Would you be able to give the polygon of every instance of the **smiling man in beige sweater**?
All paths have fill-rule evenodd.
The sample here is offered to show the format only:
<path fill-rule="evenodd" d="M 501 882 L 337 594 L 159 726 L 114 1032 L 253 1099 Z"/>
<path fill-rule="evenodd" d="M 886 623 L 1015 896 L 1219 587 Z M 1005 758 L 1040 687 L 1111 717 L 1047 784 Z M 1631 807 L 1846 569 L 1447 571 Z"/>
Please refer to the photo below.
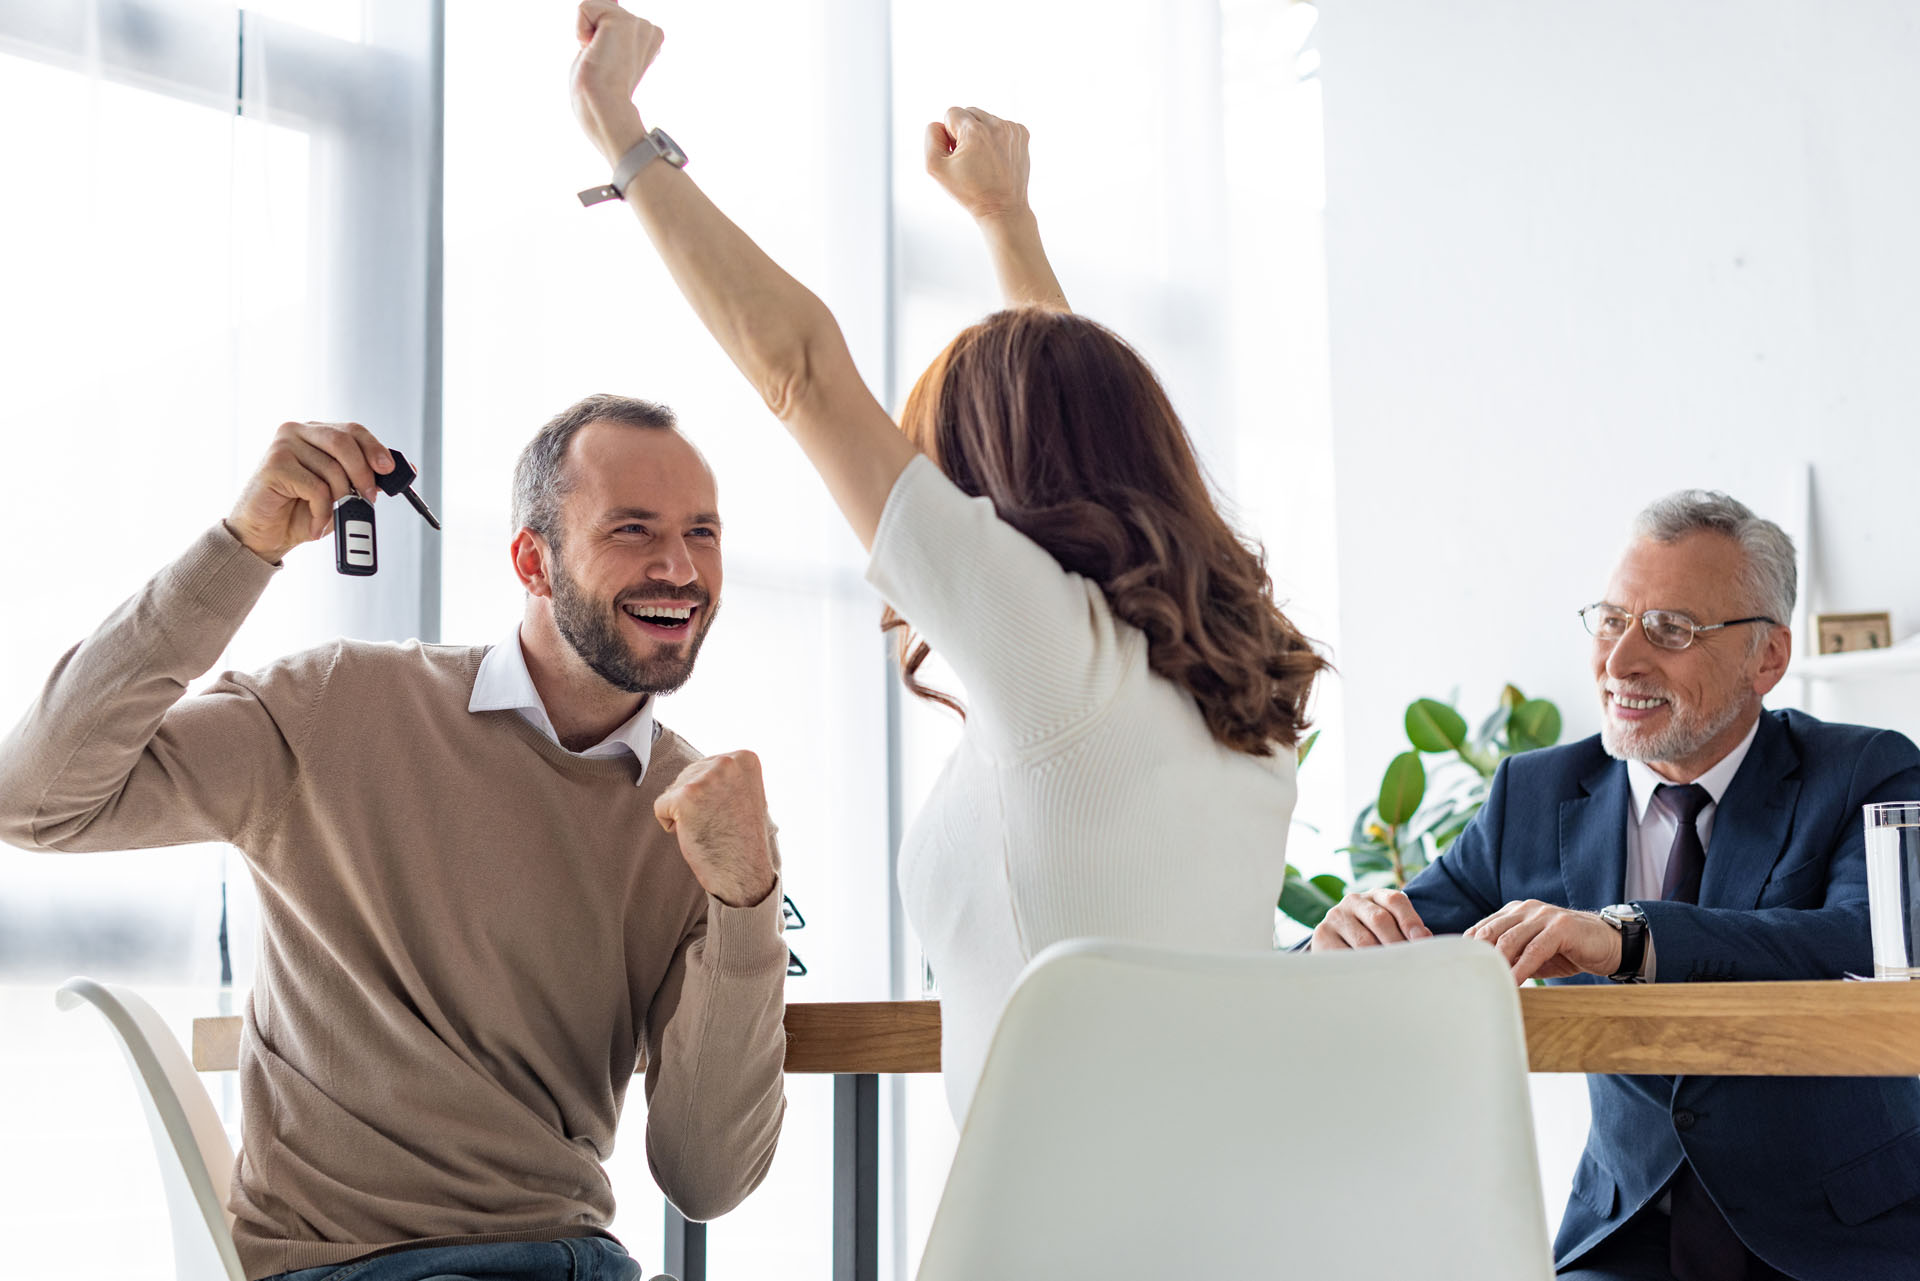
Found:
<path fill-rule="evenodd" d="M 81 852 L 227 840 L 245 852 L 260 893 L 263 936 L 240 1055 L 244 1131 L 229 1203 L 246 1275 L 458 1276 L 625 1279 L 640 1273 L 608 1233 L 614 1202 L 604 1169 L 629 1081 L 644 1061 L 648 1161 L 662 1188 L 690 1218 L 710 1218 L 735 1206 L 765 1175 L 783 1118 L 783 946 L 777 861 L 756 759 L 748 752 L 705 758 L 653 720 L 654 698 L 686 680 L 721 595 L 720 525 L 712 473 L 661 406 L 596 396 L 555 417 L 528 446 L 516 472 L 512 563 L 528 595 L 520 625 L 496 647 L 335 642 L 182 696 L 218 659 L 289 551 L 330 531 L 333 503 L 353 491 L 371 498 L 393 459 L 359 424 L 285 424 L 234 508 L 59 662 L 35 707 L 0 745 L 0 838 L 29 849 Z"/>

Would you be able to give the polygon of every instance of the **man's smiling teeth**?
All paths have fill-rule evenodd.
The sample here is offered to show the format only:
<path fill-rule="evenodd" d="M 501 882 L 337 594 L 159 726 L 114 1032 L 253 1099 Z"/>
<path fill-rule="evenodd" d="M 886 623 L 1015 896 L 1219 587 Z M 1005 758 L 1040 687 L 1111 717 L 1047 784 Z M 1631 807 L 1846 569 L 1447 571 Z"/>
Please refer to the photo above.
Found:
<path fill-rule="evenodd" d="M 1638 698 L 1617 693 L 1612 695 L 1613 701 L 1625 708 L 1635 710 L 1644 710 L 1664 705 L 1668 701 L 1663 698 Z"/>
<path fill-rule="evenodd" d="M 624 608 L 631 616 L 642 619 L 655 618 L 678 620 L 686 620 L 691 617 L 692 607 L 674 607 L 646 604 L 629 604 Z"/>

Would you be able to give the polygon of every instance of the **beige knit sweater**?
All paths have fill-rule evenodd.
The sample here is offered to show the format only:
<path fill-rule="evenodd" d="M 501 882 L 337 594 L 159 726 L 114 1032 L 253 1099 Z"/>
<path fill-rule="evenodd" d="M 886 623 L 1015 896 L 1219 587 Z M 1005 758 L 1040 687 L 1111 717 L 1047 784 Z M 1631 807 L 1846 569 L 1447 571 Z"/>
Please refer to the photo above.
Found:
<path fill-rule="evenodd" d="M 217 525 L 59 662 L 38 703 L 0 746 L 0 838 L 26 848 L 82 852 L 228 840 L 249 858 L 261 899 L 262 943 L 240 1051 L 243 1140 L 229 1200 L 248 1277 L 348 1260 L 387 1246 L 477 1238 L 538 1239 L 602 1231 L 615 1210 L 604 1169 L 629 1081 L 644 1058 L 649 1162 L 663 1190 L 693 1219 L 726 1212 L 760 1181 L 772 1157 L 783 1113 L 783 946 L 778 886 L 759 907 L 735 910 L 705 895 L 651 811 L 656 796 L 696 754 L 677 735 L 662 733 L 640 787 L 632 758 L 585 759 L 563 751 L 513 712 L 466 711 L 483 648 L 339 642 L 281 660 L 258 675 L 224 674 L 201 695 L 183 699 L 186 684 L 212 667 L 274 571 Z"/>

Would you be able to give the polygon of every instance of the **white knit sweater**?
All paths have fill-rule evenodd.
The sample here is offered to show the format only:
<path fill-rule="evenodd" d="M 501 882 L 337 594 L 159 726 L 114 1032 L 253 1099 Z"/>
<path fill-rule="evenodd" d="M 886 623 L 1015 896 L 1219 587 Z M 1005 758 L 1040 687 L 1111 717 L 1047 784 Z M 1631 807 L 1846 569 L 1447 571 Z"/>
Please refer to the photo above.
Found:
<path fill-rule="evenodd" d="M 923 456 L 896 481 L 875 536 L 867 578 L 950 665 L 963 683 L 968 715 L 964 735 L 903 842 L 899 865 L 903 901 L 941 989 L 943 1075 L 955 1123 L 964 1120 L 1003 1003 L 1026 962 L 1052 942 L 1091 935 L 1222 952 L 1269 950 L 1296 788 L 1293 752 L 1255 758 L 1214 741 L 1190 695 L 1149 670 L 1146 636 L 1114 618 L 1099 586 L 1064 570 L 1051 555 L 998 517 L 989 499 L 970 499 Z"/>

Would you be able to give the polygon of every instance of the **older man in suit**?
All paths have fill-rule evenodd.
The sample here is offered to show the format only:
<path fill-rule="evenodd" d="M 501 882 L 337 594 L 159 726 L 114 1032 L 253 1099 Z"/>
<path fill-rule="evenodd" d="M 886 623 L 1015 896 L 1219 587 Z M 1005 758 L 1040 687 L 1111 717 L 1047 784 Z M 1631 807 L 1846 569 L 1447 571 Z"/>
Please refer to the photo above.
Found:
<path fill-rule="evenodd" d="M 1920 797 L 1920 754 L 1905 736 L 1761 707 L 1788 664 L 1795 575 L 1792 543 L 1780 529 L 1724 494 L 1684 490 L 1643 511 L 1602 600 L 1584 608 L 1604 726 L 1595 738 L 1506 760 L 1480 813 L 1449 850 L 1405 888 L 1348 896 L 1313 933 L 1315 951 L 1463 932 L 1495 945 L 1516 975 L 1586 983 L 1830 979 L 1871 968 L 1861 806 Z M 1912 1079 L 1590 1076 L 1593 1123 L 1555 1246 L 1561 1278 L 1702 1281 L 1862 1281 L 1920 1277 L 1920 1083 Z"/>

